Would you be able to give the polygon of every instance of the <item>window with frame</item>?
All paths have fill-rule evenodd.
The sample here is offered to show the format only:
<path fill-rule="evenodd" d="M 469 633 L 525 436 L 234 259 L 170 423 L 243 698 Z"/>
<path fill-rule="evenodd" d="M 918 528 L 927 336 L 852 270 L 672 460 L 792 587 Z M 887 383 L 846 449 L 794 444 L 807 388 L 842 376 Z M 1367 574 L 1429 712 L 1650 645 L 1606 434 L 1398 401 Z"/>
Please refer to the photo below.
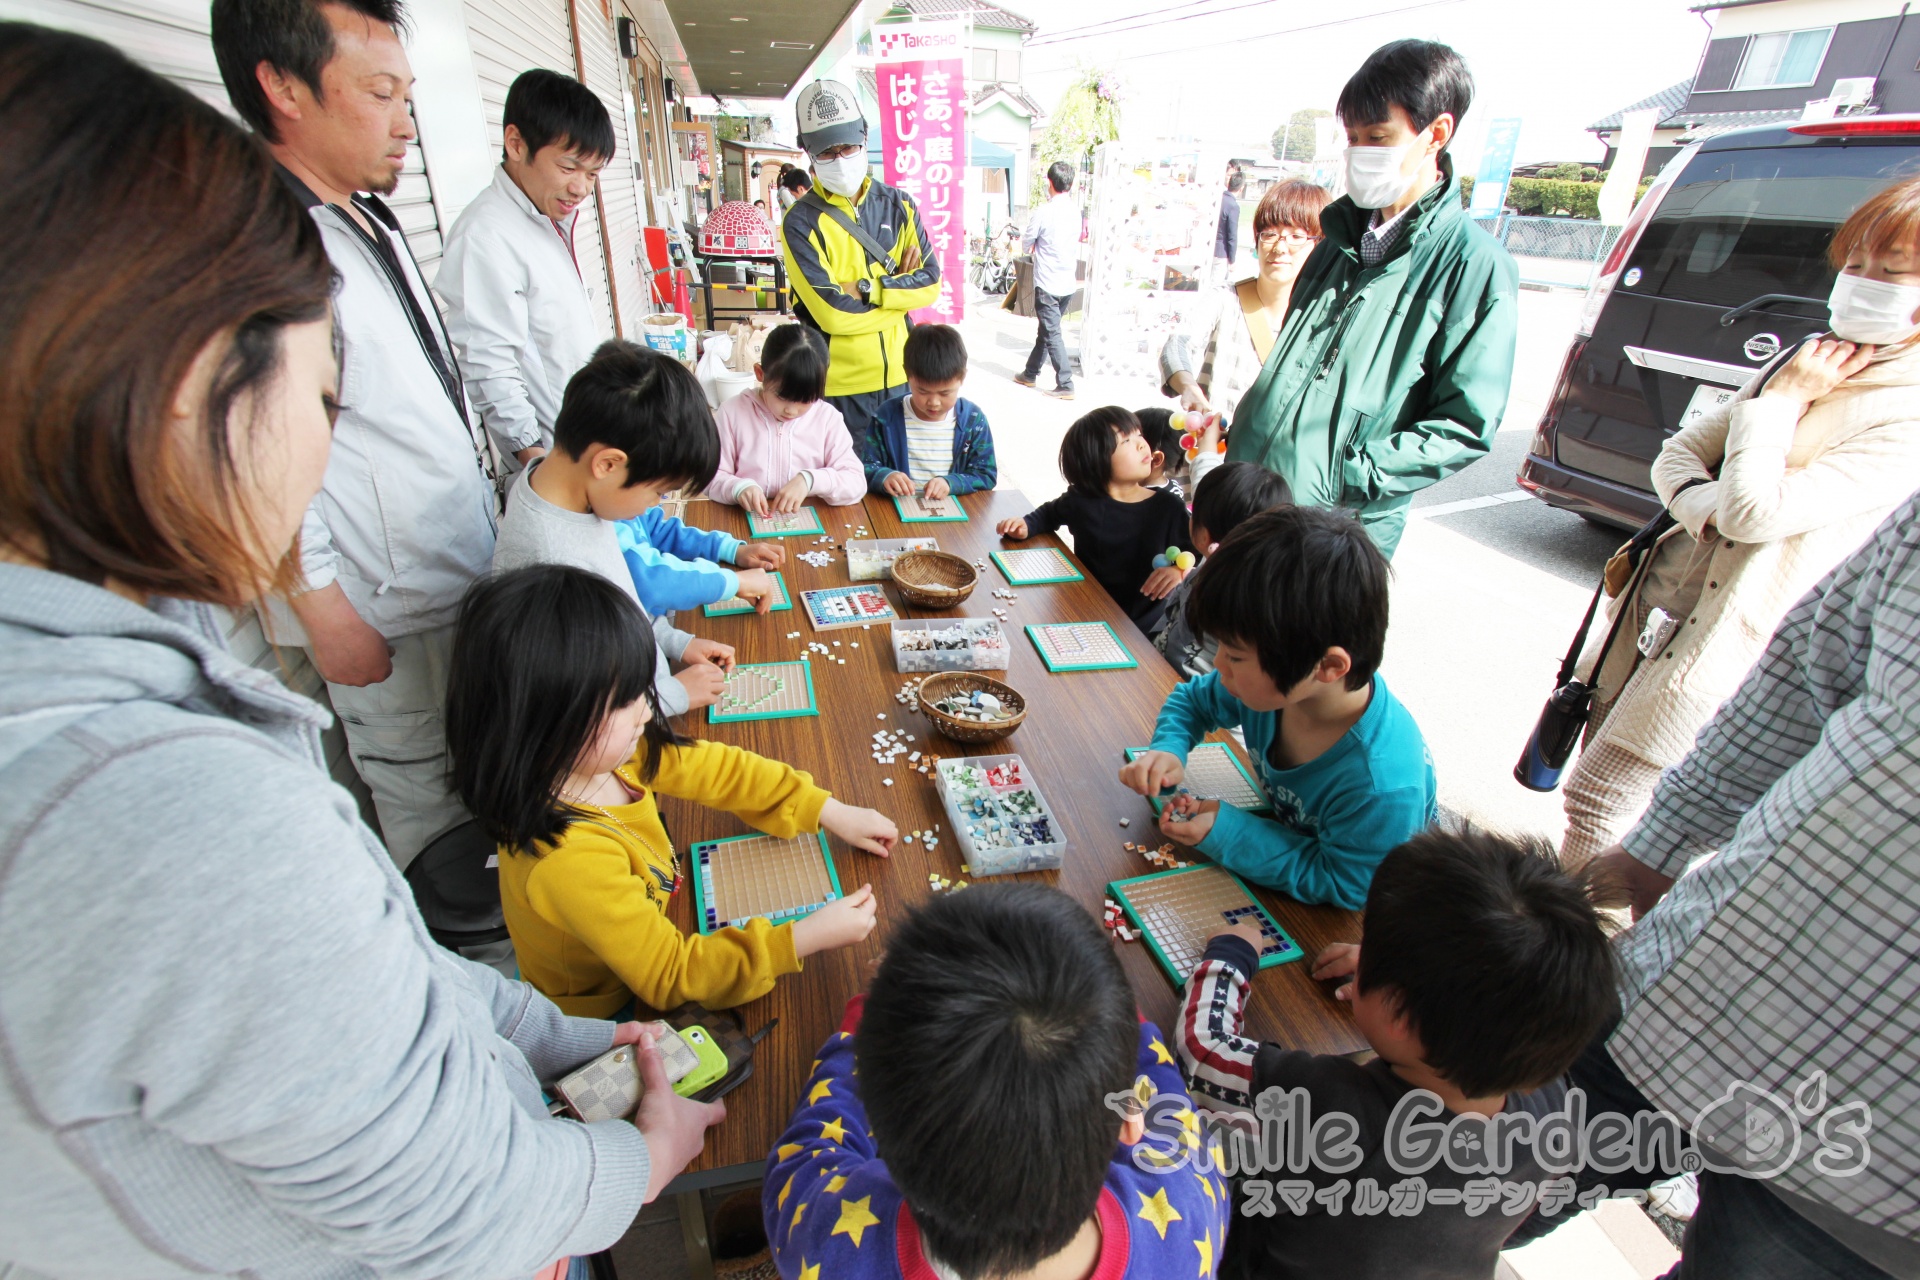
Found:
<path fill-rule="evenodd" d="M 1816 82 L 1833 30 L 1830 26 L 1796 31 L 1761 34 L 1750 38 L 1732 86 L 1734 90 L 1742 90 L 1810 85 Z"/>

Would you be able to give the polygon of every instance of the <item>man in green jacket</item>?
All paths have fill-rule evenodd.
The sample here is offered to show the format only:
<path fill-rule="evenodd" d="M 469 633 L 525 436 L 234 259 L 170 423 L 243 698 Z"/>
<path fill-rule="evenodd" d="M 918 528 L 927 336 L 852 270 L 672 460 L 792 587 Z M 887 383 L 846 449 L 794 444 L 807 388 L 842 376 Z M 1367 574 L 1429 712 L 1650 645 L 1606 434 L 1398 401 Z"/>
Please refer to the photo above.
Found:
<path fill-rule="evenodd" d="M 1507 401 L 1516 340 L 1517 268 L 1498 243 L 1466 218 L 1447 148 L 1472 96 L 1472 77 L 1454 49 L 1432 42 L 1402 39 L 1376 50 L 1346 84 L 1336 105 L 1350 144 L 1345 156 L 1348 193 L 1320 213 L 1324 239 L 1301 268 L 1281 335 L 1231 422 L 1227 458 L 1261 464 L 1285 478 L 1299 503 L 1351 510 L 1389 557 L 1397 547 L 1412 495 L 1488 453 Z"/>

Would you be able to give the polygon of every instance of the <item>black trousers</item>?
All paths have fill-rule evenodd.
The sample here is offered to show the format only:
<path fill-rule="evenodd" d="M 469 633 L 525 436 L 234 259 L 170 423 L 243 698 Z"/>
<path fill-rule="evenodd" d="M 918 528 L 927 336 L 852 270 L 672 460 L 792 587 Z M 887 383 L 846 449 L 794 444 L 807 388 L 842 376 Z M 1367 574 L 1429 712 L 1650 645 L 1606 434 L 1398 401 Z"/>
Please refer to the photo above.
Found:
<path fill-rule="evenodd" d="M 1863 1259 L 1766 1190 L 1763 1183 L 1745 1177 L 1701 1171 L 1698 1182 L 1699 1204 L 1685 1234 L 1682 1261 L 1666 1274 L 1665 1280 L 1890 1280 L 1887 1273 Z M 1610 1024 L 1588 1045 L 1569 1072 L 1569 1083 L 1586 1091 L 1588 1118 L 1606 1111 L 1628 1116 L 1658 1109 L 1622 1072 L 1605 1046 L 1616 1027 Z M 1641 1174 L 1632 1169 L 1609 1174 L 1583 1168 L 1572 1175 L 1579 1191 L 1603 1184 L 1613 1190 L 1640 1190 L 1671 1175 L 1663 1169 Z M 1535 1212 L 1516 1229 L 1506 1247 L 1516 1247 L 1543 1236 L 1579 1213 L 1577 1205 L 1570 1205 L 1552 1218 Z"/>

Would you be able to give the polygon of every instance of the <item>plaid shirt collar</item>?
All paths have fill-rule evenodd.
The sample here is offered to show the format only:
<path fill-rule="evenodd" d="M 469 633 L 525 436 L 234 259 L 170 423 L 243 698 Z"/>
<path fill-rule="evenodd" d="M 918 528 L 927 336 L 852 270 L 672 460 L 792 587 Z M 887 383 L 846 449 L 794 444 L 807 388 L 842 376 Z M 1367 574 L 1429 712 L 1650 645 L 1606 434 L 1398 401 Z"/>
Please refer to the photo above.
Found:
<path fill-rule="evenodd" d="M 1389 253 L 1404 231 L 1409 221 L 1409 215 L 1419 202 L 1415 202 L 1387 221 L 1381 221 L 1380 212 L 1374 211 L 1370 227 L 1362 236 L 1358 250 L 1363 267 L 1370 268 L 1378 264 Z"/>

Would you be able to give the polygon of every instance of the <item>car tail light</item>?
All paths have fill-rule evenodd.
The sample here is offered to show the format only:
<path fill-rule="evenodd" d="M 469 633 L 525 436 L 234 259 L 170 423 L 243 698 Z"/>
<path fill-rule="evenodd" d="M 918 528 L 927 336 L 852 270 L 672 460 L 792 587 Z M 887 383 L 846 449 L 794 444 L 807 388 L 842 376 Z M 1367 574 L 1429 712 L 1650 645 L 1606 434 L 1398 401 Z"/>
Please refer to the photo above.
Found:
<path fill-rule="evenodd" d="M 1553 439 L 1558 419 L 1566 401 L 1572 372 L 1583 355 L 1587 344 L 1587 338 L 1577 335 L 1570 343 L 1547 406 L 1538 423 L 1530 448 L 1530 454 L 1551 460 L 1554 456 Z"/>
<path fill-rule="evenodd" d="M 1800 135 L 1822 137 L 1852 137 L 1920 134 L 1920 115 L 1907 114 L 1837 118 L 1830 120 L 1800 123 L 1789 126 L 1788 132 Z"/>
<path fill-rule="evenodd" d="M 1577 334 L 1583 338 L 1591 336 L 1601 311 L 1612 292 L 1643 231 L 1679 173 L 1698 150 L 1698 143 L 1681 152 L 1665 167 L 1631 213 L 1588 291 L 1577 327 Z"/>

